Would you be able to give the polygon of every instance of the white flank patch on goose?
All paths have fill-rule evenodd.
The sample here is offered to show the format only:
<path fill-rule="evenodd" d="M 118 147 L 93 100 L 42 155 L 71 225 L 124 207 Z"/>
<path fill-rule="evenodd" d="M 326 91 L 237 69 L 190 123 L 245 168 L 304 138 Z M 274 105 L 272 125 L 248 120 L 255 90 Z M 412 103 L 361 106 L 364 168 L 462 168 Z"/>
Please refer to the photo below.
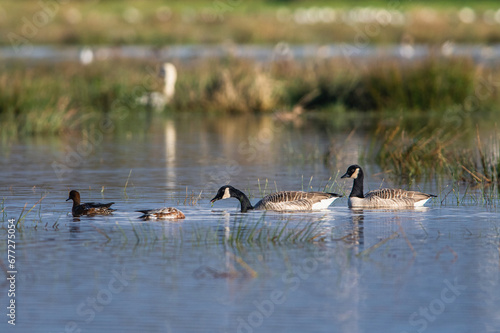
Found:
<path fill-rule="evenodd" d="M 361 207 L 363 206 L 363 202 L 362 199 L 355 197 L 349 197 L 348 202 L 348 207 L 352 208 L 353 207 Z"/>
<path fill-rule="evenodd" d="M 424 206 L 424 205 L 430 198 L 422 200 L 421 200 L 414 203 L 415 208 L 416 207 L 420 207 Z"/>
<path fill-rule="evenodd" d="M 325 199 L 313 204 L 312 207 L 313 210 L 319 210 L 328 208 L 337 198 L 338 197 L 333 197 Z"/>

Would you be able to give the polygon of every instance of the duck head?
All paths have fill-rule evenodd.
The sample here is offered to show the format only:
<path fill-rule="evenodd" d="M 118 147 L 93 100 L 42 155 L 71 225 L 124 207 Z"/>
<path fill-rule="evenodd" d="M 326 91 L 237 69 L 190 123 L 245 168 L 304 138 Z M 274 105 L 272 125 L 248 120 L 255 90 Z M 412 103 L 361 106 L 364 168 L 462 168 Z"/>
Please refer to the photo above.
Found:
<path fill-rule="evenodd" d="M 74 190 L 73 190 L 71 191 L 70 191 L 68 199 L 65 200 L 67 201 L 72 200 L 79 203 L 80 201 L 80 195 L 78 191 Z"/>

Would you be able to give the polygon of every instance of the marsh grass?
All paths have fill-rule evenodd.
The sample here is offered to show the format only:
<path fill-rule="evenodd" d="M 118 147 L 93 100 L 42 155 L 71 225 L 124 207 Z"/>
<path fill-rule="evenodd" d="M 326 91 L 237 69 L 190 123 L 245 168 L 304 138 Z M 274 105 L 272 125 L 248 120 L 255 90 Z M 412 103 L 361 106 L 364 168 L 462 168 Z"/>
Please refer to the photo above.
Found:
<path fill-rule="evenodd" d="M 7 220 L 7 213 L 5 211 L 5 197 L 3 197 L 1 202 L 0 205 L 2 216 L 2 220 L 3 222 Z"/>
<path fill-rule="evenodd" d="M 165 234 L 163 228 L 171 228 L 168 223 L 163 224 L 139 223 L 130 222 L 130 228 L 126 228 L 119 223 L 115 223 L 123 241 L 128 242 L 130 232 L 135 240 L 135 244 L 145 244 L 160 241 L 170 243 L 174 242 L 178 245 L 187 244 L 194 246 L 203 246 L 222 245 L 237 248 L 248 246 L 257 246 L 261 247 L 299 244 L 323 242 L 325 238 L 321 220 L 315 221 L 301 221 L 292 223 L 290 218 L 283 223 L 267 224 L 265 214 L 257 222 L 249 224 L 240 219 L 236 219 L 229 228 L 221 224 L 217 227 L 195 224 L 189 227 L 175 226 L 175 233 L 170 237 Z M 100 227 L 98 232 L 104 236 L 108 241 L 116 239 Z"/>
<path fill-rule="evenodd" d="M 409 62 L 394 62 L 390 64 L 382 64 L 369 69 L 364 78 L 359 83 L 358 89 L 363 92 L 360 96 L 371 109 L 397 109 L 402 107 L 406 109 L 423 111 L 443 109 L 447 107 L 464 103 L 465 99 L 473 93 L 474 85 L 474 65 L 470 59 L 459 59 L 447 60 L 436 58 L 421 60 L 416 60 Z"/>
<path fill-rule="evenodd" d="M 289 110 L 298 105 L 305 109 L 331 110 L 358 111 L 381 111 L 391 108 L 401 110 L 416 110 L 423 113 L 436 112 L 462 103 L 485 82 L 475 80 L 476 66 L 466 59 L 443 59 L 436 57 L 411 63 L 391 60 L 365 64 L 353 63 L 349 59 L 309 60 L 304 62 L 278 61 L 263 63 L 229 57 L 224 59 L 210 59 L 187 63 L 177 64 L 179 74 L 174 101 L 166 108 L 165 112 L 234 113 L 271 113 L 277 110 Z M 0 120 L 3 139 L 14 136 L 79 131 L 95 132 L 105 119 L 112 124 L 110 131 L 123 132 L 137 131 L 151 123 L 154 116 L 146 106 L 138 104 L 137 98 L 151 91 L 161 91 L 161 79 L 157 78 L 158 63 L 150 63 L 119 60 L 97 62 L 87 66 L 72 63 L 42 64 L 27 67 L 20 63 L 3 65 L 0 77 Z M 499 99 L 493 92 L 471 106 L 478 109 L 486 109 Z M 483 68 L 483 76 L 498 75 Z"/>
<path fill-rule="evenodd" d="M 485 9 L 497 10 L 498 4 L 492 0 L 475 2 L 439 1 L 410 1 L 390 5 L 385 1 L 357 1 L 353 3 L 338 0 L 334 1 L 242 1 L 169 1 L 153 0 L 146 2 L 118 1 L 62 3 L 50 23 L 37 30 L 36 38 L 31 42 L 45 44 L 106 44 L 110 45 L 125 44 L 142 44 L 161 45 L 177 43 L 222 43 L 226 42 L 267 44 L 285 40 L 294 43 L 327 43 L 336 42 L 353 43 L 368 26 L 374 26 L 382 32 L 368 34 L 371 43 L 400 43 L 404 35 L 412 36 L 415 43 L 441 43 L 448 40 L 459 42 L 494 43 L 500 41 L 500 34 L 496 24 L 488 24 L 481 19 Z M 2 24 L 4 31 L 21 33 L 22 17 L 31 18 L 33 14 L 40 10 L 40 2 L 36 0 L 6 2 L 2 4 L 4 14 Z M 342 17 L 350 17 L 348 10 L 359 10 L 361 6 L 376 7 L 383 9 L 399 8 L 404 16 L 403 24 L 383 24 L 346 21 Z M 323 6 L 335 8 L 338 18 L 332 23 L 300 24 L 293 21 L 294 9 Z M 457 11 L 463 6 L 469 6 L 476 10 L 478 19 L 468 24 L 458 22 Z M 288 20 L 278 20 L 277 15 L 280 9 L 290 10 Z M 7 32 L 0 39 L 1 44 L 10 45 Z M 125 14 L 131 10 L 135 13 L 132 19 Z M 429 9 L 434 14 L 429 16 Z"/>
<path fill-rule="evenodd" d="M 451 179 L 472 184 L 483 185 L 483 189 L 492 184 L 499 184 L 500 178 L 499 170 L 500 162 L 499 139 L 495 132 L 489 140 L 489 145 L 485 145 L 480 136 L 480 129 L 476 128 L 475 144 L 469 145 L 470 136 L 464 131 L 457 132 L 444 128 L 433 130 L 425 127 L 415 132 L 406 131 L 399 126 L 391 129 L 381 126 L 376 131 L 377 137 L 383 137 L 380 145 L 376 147 L 372 153 L 375 157 L 376 162 L 396 177 L 403 177 L 407 179 L 431 178 L 437 176 L 446 176 Z"/>
<path fill-rule="evenodd" d="M 198 205 L 199 200 L 203 198 L 202 193 L 203 195 L 203 190 L 201 190 L 198 194 L 192 191 L 190 192 L 192 193 L 188 193 L 188 188 L 186 185 L 186 192 L 183 204 L 186 205 L 194 206 Z"/>
<path fill-rule="evenodd" d="M 25 212 L 28 203 L 26 202 L 19 216 L 16 221 L 16 229 L 22 229 L 24 226 L 24 222 L 27 216 L 37 205 L 41 204 L 42 200 L 48 195 L 44 194 L 28 211 Z M 57 221 L 56 220 L 53 227 L 57 225 Z M 41 207 L 38 214 L 40 217 L 40 213 Z"/>
<path fill-rule="evenodd" d="M 289 225 L 291 220 L 289 219 L 284 223 L 278 223 L 275 225 L 269 225 L 266 223 L 265 214 L 255 223 L 250 226 L 239 221 L 237 221 L 227 237 L 224 237 L 224 242 L 232 246 L 253 245 L 265 246 L 267 244 L 271 244 L 275 245 L 321 242 L 325 240 L 324 233 L 321 229 L 321 221 L 305 222 L 300 222 L 292 227 Z"/>

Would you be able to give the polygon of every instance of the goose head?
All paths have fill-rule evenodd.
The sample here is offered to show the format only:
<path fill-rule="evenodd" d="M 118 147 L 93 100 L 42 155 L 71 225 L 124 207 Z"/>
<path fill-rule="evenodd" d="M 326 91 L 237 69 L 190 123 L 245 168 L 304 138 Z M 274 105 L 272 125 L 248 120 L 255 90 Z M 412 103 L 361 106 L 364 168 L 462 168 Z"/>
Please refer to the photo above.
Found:
<path fill-rule="evenodd" d="M 341 178 L 348 178 L 357 179 L 358 177 L 361 178 L 363 174 L 361 167 L 358 165 L 352 165 L 350 166 L 349 166 L 346 172 Z"/>
<path fill-rule="evenodd" d="M 229 185 L 224 185 L 226 186 L 222 186 L 218 191 L 216 195 L 210 202 L 213 203 L 216 201 L 229 198 L 232 197 L 237 197 L 232 194 L 235 194 L 235 188 Z"/>

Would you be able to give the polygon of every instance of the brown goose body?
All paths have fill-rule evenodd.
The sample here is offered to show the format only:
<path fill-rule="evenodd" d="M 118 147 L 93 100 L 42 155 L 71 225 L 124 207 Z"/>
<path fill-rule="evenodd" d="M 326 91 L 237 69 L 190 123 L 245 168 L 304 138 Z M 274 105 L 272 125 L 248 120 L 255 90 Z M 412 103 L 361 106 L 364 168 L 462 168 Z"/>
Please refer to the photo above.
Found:
<path fill-rule="evenodd" d="M 116 209 L 112 209 L 109 207 L 115 203 L 113 202 L 104 204 L 98 203 L 81 203 L 80 195 L 78 191 L 72 190 L 69 194 L 67 201 L 69 200 L 73 200 L 72 213 L 73 217 L 78 217 L 84 215 L 108 215 L 112 213 Z"/>
<path fill-rule="evenodd" d="M 348 206 L 352 208 L 398 208 L 421 207 L 430 199 L 437 196 L 416 191 L 409 191 L 401 189 L 385 189 L 373 190 L 363 195 L 363 180 L 364 176 L 363 171 L 358 165 L 352 165 L 341 178 L 353 178 L 354 180 L 352 190 L 348 200 Z"/>
<path fill-rule="evenodd" d="M 320 192 L 287 191 L 281 191 L 266 196 L 255 205 L 253 209 L 257 210 L 292 211 L 305 211 L 325 208 L 329 206 L 334 200 L 340 196 L 332 193 Z"/>

